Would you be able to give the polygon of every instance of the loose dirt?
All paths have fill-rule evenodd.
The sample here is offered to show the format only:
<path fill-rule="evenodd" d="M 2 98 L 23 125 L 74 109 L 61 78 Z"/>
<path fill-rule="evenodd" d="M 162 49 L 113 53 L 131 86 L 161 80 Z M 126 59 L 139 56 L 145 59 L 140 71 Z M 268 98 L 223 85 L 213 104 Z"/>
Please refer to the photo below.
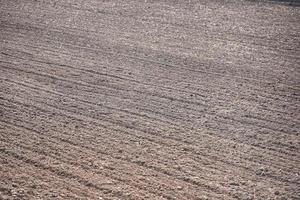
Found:
<path fill-rule="evenodd" d="M 299 134 L 300 62 L 300 8 L 295 1 L 197 0 L 182 1 L 166 0 L 128 0 L 124 1 L 114 0 L 67 0 L 61 1 L 35 0 L 0 0 L 0 199 L 207 199 L 239 199 L 243 200 L 260 199 L 300 199 L 300 138 Z"/>

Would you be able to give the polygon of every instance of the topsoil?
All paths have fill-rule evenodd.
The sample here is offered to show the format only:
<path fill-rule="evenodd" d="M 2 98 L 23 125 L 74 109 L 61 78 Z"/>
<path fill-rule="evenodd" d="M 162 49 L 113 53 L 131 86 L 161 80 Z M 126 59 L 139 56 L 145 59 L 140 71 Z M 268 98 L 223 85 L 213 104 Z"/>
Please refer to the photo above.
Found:
<path fill-rule="evenodd" d="M 300 9 L 298 1 L 234 0 L 125 0 L 0 0 L 0 199 L 170 199 L 221 199 L 230 200 L 275 199 L 280 200 L 299 199 L 300 195 L 300 103 Z"/>

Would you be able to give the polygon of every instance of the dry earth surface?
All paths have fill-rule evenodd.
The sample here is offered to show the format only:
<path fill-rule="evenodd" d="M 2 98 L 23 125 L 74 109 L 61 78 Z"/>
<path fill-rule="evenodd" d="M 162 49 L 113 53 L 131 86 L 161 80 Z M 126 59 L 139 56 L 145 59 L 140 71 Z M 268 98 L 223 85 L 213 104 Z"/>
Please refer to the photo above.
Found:
<path fill-rule="evenodd" d="M 300 138 L 299 134 L 300 62 L 300 1 L 216 0 L 70 0 L 0 0 L 0 199 L 191 199 L 240 199 L 244 200 L 259 199 L 300 199 Z"/>

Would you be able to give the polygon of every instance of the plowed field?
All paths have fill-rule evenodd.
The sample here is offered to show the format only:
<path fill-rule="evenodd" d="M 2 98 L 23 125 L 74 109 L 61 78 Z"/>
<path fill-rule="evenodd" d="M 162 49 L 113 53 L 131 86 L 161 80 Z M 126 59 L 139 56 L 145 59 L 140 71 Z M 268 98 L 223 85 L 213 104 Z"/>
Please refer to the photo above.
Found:
<path fill-rule="evenodd" d="M 123 0 L 0 0 L 0 199 L 179 199 L 239 199 L 243 200 L 262 199 L 299 199 L 300 195 L 300 105 L 300 4 L 295 1 L 197 0 Z"/>

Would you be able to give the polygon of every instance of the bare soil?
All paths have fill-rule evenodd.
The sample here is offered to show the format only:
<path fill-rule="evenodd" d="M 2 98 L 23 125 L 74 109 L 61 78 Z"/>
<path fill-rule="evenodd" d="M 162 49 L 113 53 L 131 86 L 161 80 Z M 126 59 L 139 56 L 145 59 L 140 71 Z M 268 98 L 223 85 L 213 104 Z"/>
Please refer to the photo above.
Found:
<path fill-rule="evenodd" d="M 0 0 L 0 199 L 179 199 L 239 199 L 243 200 L 260 199 L 300 199 L 300 118 L 299 114 L 300 84 L 300 8 L 296 1 L 200 0 L 177 1 L 173 0 L 63 0 Z"/>

